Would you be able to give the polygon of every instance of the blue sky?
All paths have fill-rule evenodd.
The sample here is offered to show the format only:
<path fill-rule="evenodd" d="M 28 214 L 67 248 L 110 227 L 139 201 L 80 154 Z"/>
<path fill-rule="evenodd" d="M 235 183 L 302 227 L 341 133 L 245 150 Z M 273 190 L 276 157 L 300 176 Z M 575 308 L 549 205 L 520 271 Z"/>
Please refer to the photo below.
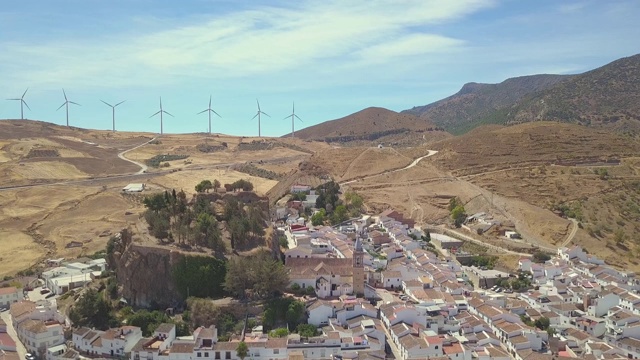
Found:
<path fill-rule="evenodd" d="M 0 98 L 19 97 L 28 86 L 26 100 L 33 111 L 25 110 L 26 118 L 64 124 L 64 109 L 56 110 L 63 102 L 62 87 L 71 100 L 83 105 L 70 108 L 70 123 L 75 126 L 102 129 L 111 128 L 111 110 L 99 100 L 115 103 L 127 99 L 116 112 L 117 129 L 159 132 L 159 119 L 148 117 L 158 110 L 158 99 L 162 95 L 164 108 L 176 117 L 165 117 L 165 132 L 201 132 L 207 130 L 207 114 L 195 115 L 208 106 L 209 95 L 213 95 L 213 107 L 223 118 L 214 120 L 213 131 L 237 135 L 257 135 L 256 98 L 270 118 L 262 117 L 262 135 L 279 136 L 290 132 L 290 121 L 282 119 L 290 113 L 293 100 L 296 104 L 296 112 L 304 121 L 296 129 L 347 115 L 372 105 L 397 111 L 429 103 L 455 93 L 465 82 L 499 82 L 509 77 L 540 73 L 579 73 L 640 52 L 640 1 L 635 1 L 433 0 L 325 0 L 321 1 L 143 0 L 25 0 L 5 2 L 0 12 Z M 19 102 L 0 101 L 0 118 L 19 118 Z"/>

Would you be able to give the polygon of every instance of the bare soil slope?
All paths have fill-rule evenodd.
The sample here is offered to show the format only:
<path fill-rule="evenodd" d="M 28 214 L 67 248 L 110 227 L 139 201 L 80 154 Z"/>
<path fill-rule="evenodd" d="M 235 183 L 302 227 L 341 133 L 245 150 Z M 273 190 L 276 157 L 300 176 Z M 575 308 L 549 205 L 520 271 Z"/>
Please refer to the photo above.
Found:
<path fill-rule="evenodd" d="M 450 135 L 428 121 L 409 114 L 403 114 L 382 108 L 371 107 L 339 119 L 328 121 L 297 131 L 296 136 L 303 139 L 309 139 L 340 143 L 358 143 L 362 145 L 375 141 L 385 143 L 403 142 L 408 138 L 418 141 L 422 141 L 446 138 Z"/>

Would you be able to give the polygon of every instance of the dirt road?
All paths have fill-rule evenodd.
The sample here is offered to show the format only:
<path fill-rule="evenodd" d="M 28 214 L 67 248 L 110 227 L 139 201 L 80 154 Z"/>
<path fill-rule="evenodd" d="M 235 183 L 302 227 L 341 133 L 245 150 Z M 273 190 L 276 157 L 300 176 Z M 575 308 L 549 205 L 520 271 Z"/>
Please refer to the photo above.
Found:
<path fill-rule="evenodd" d="M 123 160 L 134 164 L 140 167 L 141 169 L 135 174 L 142 174 L 146 172 L 148 168 L 146 164 L 140 163 L 136 161 L 128 159 L 124 155 L 129 152 L 135 150 L 152 142 L 156 140 L 157 138 L 158 137 L 154 137 L 154 138 L 144 143 L 119 153 L 118 157 Z"/>
<path fill-rule="evenodd" d="M 578 228 L 578 221 L 575 219 L 571 218 L 569 219 L 572 223 L 573 227 L 571 231 L 568 235 L 566 239 L 560 246 L 560 248 L 566 247 L 573 239 L 575 236 L 577 232 Z"/>
<path fill-rule="evenodd" d="M 377 177 L 388 174 L 396 173 L 397 172 L 404 171 L 416 166 L 419 162 L 425 158 L 432 156 L 438 153 L 438 151 L 432 150 L 428 150 L 428 154 L 423 156 L 416 159 L 409 165 L 403 168 L 387 171 L 380 173 L 352 180 L 338 184 L 341 186 L 346 185 L 360 181 Z"/>

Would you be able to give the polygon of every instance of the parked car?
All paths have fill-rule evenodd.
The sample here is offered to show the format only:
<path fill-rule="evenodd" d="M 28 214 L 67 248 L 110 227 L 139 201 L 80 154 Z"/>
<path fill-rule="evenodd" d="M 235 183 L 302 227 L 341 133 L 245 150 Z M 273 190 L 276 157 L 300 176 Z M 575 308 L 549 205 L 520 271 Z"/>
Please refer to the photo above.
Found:
<path fill-rule="evenodd" d="M 50 290 L 48 289 L 42 289 L 41 291 L 40 289 L 40 294 L 45 294 L 50 292 Z"/>
<path fill-rule="evenodd" d="M 25 360 L 35 360 L 35 356 L 32 354 L 29 353 L 25 354 Z"/>
<path fill-rule="evenodd" d="M 50 298 L 56 295 L 53 293 L 49 293 L 49 294 L 45 296 L 45 300 L 46 299 Z"/>

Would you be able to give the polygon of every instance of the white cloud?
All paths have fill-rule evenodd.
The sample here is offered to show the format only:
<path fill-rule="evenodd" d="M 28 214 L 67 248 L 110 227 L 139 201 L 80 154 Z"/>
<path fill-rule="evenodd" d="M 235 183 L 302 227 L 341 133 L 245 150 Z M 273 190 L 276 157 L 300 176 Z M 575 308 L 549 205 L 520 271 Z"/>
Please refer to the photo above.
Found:
<path fill-rule="evenodd" d="M 457 19 L 494 4 L 489 0 L 415 0 L 417 1 L 306 1 L 294 8 L 263 7 L 238 12 L 204 21 L 202 15 L 190 19 L 191 24 L 177 24 L 165 19 L 169 29 L 133 36 L 129 34 L 77 43 L 72 39 L 54 40 L 41 44 L 1 43 L 6 49 L 0 56 L 0 60 L 11 72 L 0 70 L 4 78 L 12 81 L 58 87 L 62 85 L 119 87 L 138 84 L 159 85 L 175 82 L 186 76 L 203 76 L 212 78 L 243 77 L 304 67 L 319 68 L 351 61 L 356 63 L 375 56 L 376 62 L 383 63 L 407 56 L 455 50 L 463 41 L 422 30 L 417 35 L 414 29 Z M 139 17 L 132 22 L 141 23 Z"/>

